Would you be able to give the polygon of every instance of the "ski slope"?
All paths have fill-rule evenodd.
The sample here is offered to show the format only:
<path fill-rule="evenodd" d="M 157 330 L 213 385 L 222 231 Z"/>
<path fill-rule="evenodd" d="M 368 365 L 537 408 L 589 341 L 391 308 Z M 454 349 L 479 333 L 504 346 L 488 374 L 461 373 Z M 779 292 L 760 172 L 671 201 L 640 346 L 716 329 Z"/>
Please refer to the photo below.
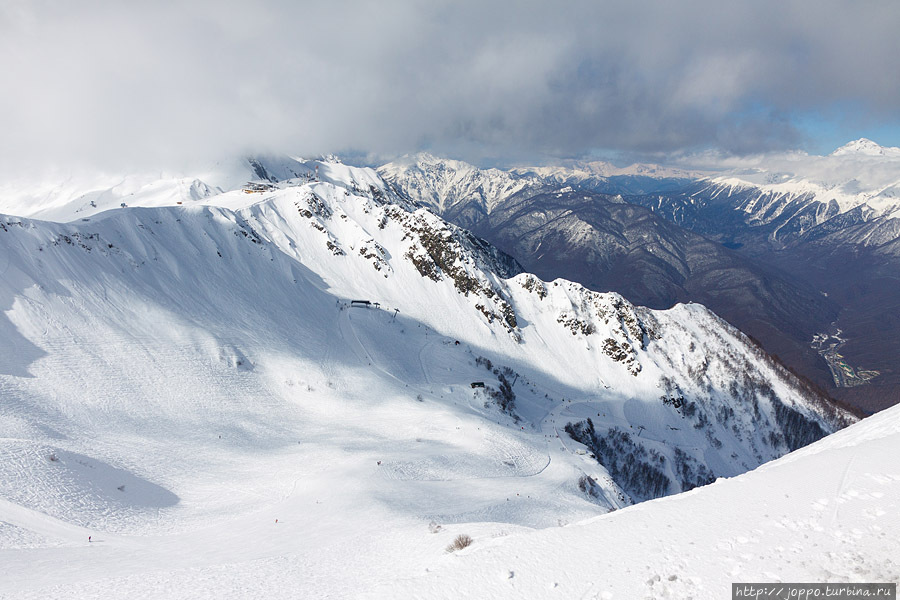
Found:
<path fill-rule="evenodd" d="M 378 570 L 395 574 L 397 562 L 409 563 L 409 537 L 420 537 L 422 556 L 441 552 L 457 521 L 498 521 L 480 526 L 484 531 L 556 524 L 558 514 L 586 517 L 600 508 L 572 494 L 573 466 L 548 472 L 547 441 L 527 435 L 509 419 L 485 420 L 483 402 L 473 401 L 471 353 L 422 324 L 382 309 L 348 308 L 348 302 L 319 289 L 323 282 L 287 263 L 243 274 L 241 263 L 190 271 L 173 257 L 197 250 L 177 245 L 178 234 L 152 258 L 173 268 L 166 275 L 191 282 L 181 290 L 170 278 L 157 287 L 131 256 L 135 276 L 116 282 L 85 250 L 70 254 L 80 277 L 57 284 L 28 282 L 17 266 L 7 268 L 7 281 L 18 279 L 26 289 L 5 313 L 5 326 L 20 336 L 16 349 L 34 346 L 34 361 L 27 361 L 28 352 L 4 352 L 4 371 L 26 374 L 4 376 L 0 591 L 7 597 L 129 596 L 132 585 L 161 597 L 204 597 L 196 587 L 170 588 L 180 578 L 218 577 L 224 565 L 243 564 L 249 582 L 267 570 L 306 574 L 292 581 L 311 596 L 346 595 L 378 580 Z M 217 252 L 278 260 L 227 231 L 217 239 Z M 430 519 L 444 524 L 440 536 L 428 532 Z M 208 597 L 222 597 L 223 588 L 212 586 Z"/>
<path fill-rule="evenodd" d="M 414 598 L 427 599 L 473 597 L 506 598 L 730 598 L 732 582 L 897 583 L 900 577 L 897 541 L 900 531 L 900 409 L 893 407 L 750 473 L 676 496 L 652 501 L 571 526 L 490 539 L 477 539 L 471 547 L 436 561 L 416 577 L 394 582 L 361 595 L 365 598 Z"/>

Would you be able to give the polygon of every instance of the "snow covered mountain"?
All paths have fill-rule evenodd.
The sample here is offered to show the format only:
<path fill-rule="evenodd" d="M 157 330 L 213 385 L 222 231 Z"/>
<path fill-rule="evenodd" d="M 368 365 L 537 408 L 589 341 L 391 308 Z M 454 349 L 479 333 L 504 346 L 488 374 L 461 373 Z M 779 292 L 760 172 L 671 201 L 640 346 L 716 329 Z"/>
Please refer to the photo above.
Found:
<path fill-rule="evenodd" d="M 547 188 L 547 184 L 539 177 L 521 175 L 497 169 L 481 169 L 461 161 L 439 158 L 427 153 L 404 156 L 398 160 L 380 167 L 378 173 L 409 199 L 452 222 L 468 228 L 484 218 L 502 201 L 516 194 L 532 195 Z"/>
<path fill-rule="evenodd" d="M 679 189 L 688 182 L 704 177 L 706 173 L 652 164 L 633 164 L 627 167 L 619 167 L 604 161 L 579 161 L 569 160 L 553 166 L 513 168 L 510 172 L 522 176 L 536 177 L 547 183 L 554 183 L 560 188 L 568 186 L 604 194 L 632 194 L 649 193 Z"/>
<path fill-rule="evenodd" d="M 624 167 L 618 167 L 606 161 L 563 160 L 558 165 L 537 167 L 517 167 L 510 171 L 519 174 L 528 174 L 532 173 L 544 179 L 553 179 L 559 182 L 572 181 L 580 181 L 584 182 L 592 179 L 631 176 L 644 176 L 656 179 L 696 179 L 703 176 L 703 172 L 646 163 L 637 163 Z"/>
<path fill-rule="evenodd" d="M 699 304 L 657 311 L 634 306 L 618 295 L 597 293 L 565 280 L 541 281 L 494 247 L 395 194 L 376 172 L 332 162 L 258 158 L 248 165 L 258 179 L 250 185 L 194 198 L 178 193 L 137 206 L 85 213 L 91 202 L 76 192 L 68 203 L 49 198 L 54 211 L 79 215 L 67 224 L 8 215 L 0 216 L 0 457 L 0 595 L 49 598 L 145 585 L 167 596 L 187 593 L 166 587 L 183 576 L 217 578 L 226 564 L 231 576 L 263 571 L 280 582 L 284 571 L 309 573 L 309 594 L 343 596 L 387 577 L 379 571 L 416 547 L 422 556 L 402 567 L 414 572 L 466 524 L 484 535 L 584 518 L 744 472 L 833 431 L 854 420 L 819 397 L 737 331 Z M 40 566 L 53 555 L 66 558 L 51 571 Z"/>
<path fill-rule="evenodd" d="M 900 149 L 882 147 L 868 139 L 861 139 L 844 145 L 826 157 L 798 154 L 764 157 L 754 166 L 707 178 L 675 194 L 664 194 L 645 200 L 644 204 L 655 203 L 655 208 L 676 222 L 687 223 L 692 229 L 731 236 L 737 242 L 757 246 L 768 245 L 779 249 L 808 239 L 831 235 L 835 243 L 840 242 L 838 234 L 849 227 L 865 223 L 869 229 L 883 229 L 886 223 L 896 221 L 900 215 Z M 877 246 L 892 239 L 883 235 L 876 235 L 866 239 L 855 238 L 851 243 Z M 734 211 L 730 223 L 721 223 L 721 212 Z M 730 225 L 731 231 L 722 229 L 722 225 Z"/>
<path fill-rule="evenodd" d="M 617 291 L 636 304 L 665 309 L 679 302 L 700 302 L 761 342 L 801 372 L 823 384 L 829 380 L 828 368 L 808 342 L 838 317 L 838 306 L 821 292 L 819 288 L 667 220 L 653 210 L 627 201 L 634 196 L 597 192 L 612 184 L 592 166 L 531 169 L 523 180 L 519 174 L 479 170 L 463 163 L 426 157 L 420 163 L 407 160 L 382 167 L 378 170 L 394 188 L 512 254 L 527 270 L 545 279 L 565 278 L 599 291 Z M 657 180 L 655 196 L 692 185 L 692 180 L 667 178 Z M 452 209 L 441 213 L 441 198 L 450 188 L 453 181 Z M 494 195 L 485 197 L 485 179 L 507 183 L 490 187 Z M 667 177 L 677 173 L 659 170 Z"/>
<path fill-rule="evenodd" d="M 830 156 L 850 156 L 854 155 L 877 156 L 887 156 L 895 158 L 900 158 L 900 148 L 894 147 L 884 147 L 866 138 L 860 138 L 860 139 L 850 142 L 832 152 Z"/>
<path fill-rule="evenodd" d="M 375 590 L 365 598 L 397 597 L 430 599 L 477 596 L 495 598 L 671 598 L 730 597 L 732 582 L 763 583 L 781 587 L 782 582 L 833 583 L 832 593 L 848 583 L 880 582 L 890 584 L 900 580 L 900 566 L 895 551 L 900 522 L 897 517 L 900 490 L 900 407 L 894 407 L 748 474 L 686 494 L 634 507 L 568 527 L 513 535 L 498 539 L 476 538 L 471 548 L 444 558 L 415 576 Z"/>
<path fill-rule="evenodd" d="M 900 305 L 900 289 L 893 274 L 900 265 L 900 221 L 897 217 L 900 153 L 867 140 L 857 140 L 824 157 L 797 153 L 743 160 L 744 166 L 714 176 L 655 168 L 629 168 L 625 176 L 604 163 L 569 163 L 559 166 L 484 172 L 460 162 L 413 156 L 379 169 L 395 189 L 511 253 L 528 270 L 548 280 L 561 276 L 601 291 L 617 291 L 636 303 L 661 309 L 686 300 L 703 303 L 755 338 L 794 369 L 837 398 L 870 413 L 898 402 L 900 375 L 892 360 L 900 350 L 900 327 L 889 317 Z M 840 351 L 829 352 L 814 340 L 838 334 Z M 442 199 L 452 187 L 452 209 L 445 209 Z M 505 185 L 477 186 L 484 179 L 504 181 Z"/>
<path fill-rule="evenodd" d="M 862 239 L 857 235 L 852 242 L 876 246 L 892 240 L 884 222 L 894 223 L 900 212 L 900 148 L 884 148 L 865 138 L 843 145 L 827 157 L 802 154 L 774 155 L 760 158 L 753 166 L 732 170 L 720 175 L 709 176 L 702 172 L 646 165 L 618 168 L 607 163 L 570 161 L 560 166 L 518 168 L 505 171 L 494 169 L 482 170 L 461 161 L 442 159 L 426 154 L 408 156 L 379 168 L 379 173 L 411 199 L 454 222 L 469 227 L 515 195 L 520 199 L 569 187 L 611 195 L 620 194 L 700 233 L 709 233 L 732 242 L 749 243 L 739 232 L 731 231 L 737 221 L 756 237 L 781 247 L 805 236 L 824 236 L 863 222 L 882 233 Z M 643 177 L 648 183 L 627 185 L 624 180 Z M 723 223 L 721 218 L 724 211 L 736 213 Z M 815 229 L 838 217 L 819 231 Z"/>
<path fill-rule="evenodd" d="M 681 188 L 685 183 L 700 177 L 700 173 L 640 163 L 623 169 L 601 161 L 567 161 L 558 166 L 522 167 L 504 170 L 494 168 L 481 169 L 462 161 L 440 158 L 425 152 L 406 156 L 378 168 L 378 173 L 401 193 L 416 203 L 457 224 L 469 228 L 488 216 L 495 208 L 513 198 L 526 198 L 542 193 L 548 193 L 569 187 L 606 194 L 645 193 Z"/>

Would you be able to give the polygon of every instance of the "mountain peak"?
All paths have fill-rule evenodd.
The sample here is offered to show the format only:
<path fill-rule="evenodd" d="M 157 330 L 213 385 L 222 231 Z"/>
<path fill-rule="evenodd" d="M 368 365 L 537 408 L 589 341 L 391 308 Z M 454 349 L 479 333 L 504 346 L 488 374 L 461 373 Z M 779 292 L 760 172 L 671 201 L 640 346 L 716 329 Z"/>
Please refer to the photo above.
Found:
<path fill-rule="evenodd" d="M 469 169 L 476 169 L 476 167 L 466 162 L 438 156 L 426 151 L 423 151 L 405 155 L 394 163 L 410 166 L 443 166 L 458 169 L 466 168 Z"/>
<path fill-rule="evenodd" d="M 831 156 L 845 156 L 849 155 L 874 156 L 889 156 L 900 157 L 900 148 L 894 147 L 884 147 L 869 139 L 865 138 L 860 139 L 850 142 L 842 146 L 831 153 Z"/>

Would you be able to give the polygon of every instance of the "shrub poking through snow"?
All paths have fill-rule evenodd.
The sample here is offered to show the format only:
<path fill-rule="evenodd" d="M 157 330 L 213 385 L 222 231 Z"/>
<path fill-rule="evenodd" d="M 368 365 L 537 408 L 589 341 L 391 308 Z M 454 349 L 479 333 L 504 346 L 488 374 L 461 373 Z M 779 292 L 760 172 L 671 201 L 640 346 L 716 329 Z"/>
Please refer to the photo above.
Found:
<path fill-rule="evenodd" d="M 486 396 L 498 406 L 501 411 L 513 417 L 515 422 L 519 422 L 520 418 L 515 412 L 515 402 L 516 396 L 512 388 L 513 383 L 518 379 L 519 375 L 512 369 L 506 366 L 498 366 L 495 368 L 493 363 L 488 359 L 479 355 L 475 360 L 476 364 L 485 368 L 499 378 L 499 391 L 491 386 L 484 386 Z M 489 407 L 489 402 L 485 402 L 485 408 Z M 508 378 L 513 378 L 512 384 Z"/>
<path fill-rule="evenodd" d="M 454 540 L 446 549 L 447 552 L 450 553 L 463 549 L 469 546 L 473 543 L 473 539 L 469 535 L 465 534 L 459 534 Z"/>
<path fill-rule="evenodd" d="M 502 373 L 498 376 L 499 382 L 499 390 L 490 389 L 490 396 L 502 411 L 513 416 L 517 423 L 519 419 L 515 412 L 515 394 L 510 383 Z"/>
<path fill-rule="evenodd" d="M 578 480 L 577 484 L 580 491 L 586 495 L 586 496 L 595 500 L 601 499 L 602 494 L 599 486 L 593 479 L 586 474 L 582 474 Z"/>

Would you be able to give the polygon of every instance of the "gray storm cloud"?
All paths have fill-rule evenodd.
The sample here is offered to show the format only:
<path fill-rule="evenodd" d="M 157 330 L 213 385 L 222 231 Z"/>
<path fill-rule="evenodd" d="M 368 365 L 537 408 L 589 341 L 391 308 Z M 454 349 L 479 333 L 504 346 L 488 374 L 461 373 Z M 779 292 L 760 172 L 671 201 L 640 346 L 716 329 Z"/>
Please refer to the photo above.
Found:
<path fill-rule="evenodd" d="M 0 100 L 4 166 L 48 162 L 124 165 L 129 163 L 168 164 L 250 151 L 337 152 L 352 150 L 387 155 L 426 149 L 471 160 L 579 155 L 597 147 L 648 153 L 711 147 L 738 154 L 794 146 L 802 141 L 789 116 L 851 104 L 873 121 L 897 117 L 900 7 L 894 0 L 853 3 L 824 0 L 813 2 L 536 2 L 459 1 L 331 2 L 73 2 L 3 0 L 0 4 L 0 64 L 6 82 Z"/>

